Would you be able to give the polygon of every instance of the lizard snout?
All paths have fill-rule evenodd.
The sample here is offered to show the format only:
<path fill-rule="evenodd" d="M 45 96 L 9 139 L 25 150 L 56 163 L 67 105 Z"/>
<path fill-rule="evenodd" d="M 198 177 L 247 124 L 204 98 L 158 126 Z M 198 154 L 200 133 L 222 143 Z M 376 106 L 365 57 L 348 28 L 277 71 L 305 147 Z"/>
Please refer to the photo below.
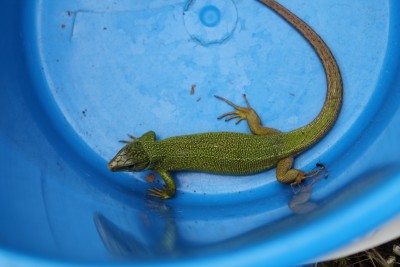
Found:
<path fill-rule="evenodd" d="M 112 160 L 112 162 L 111 160 L 108 164 L 108 169 L 112 171 L 115 171 L 117 166 L 117 162 L 116 162 Z"/>

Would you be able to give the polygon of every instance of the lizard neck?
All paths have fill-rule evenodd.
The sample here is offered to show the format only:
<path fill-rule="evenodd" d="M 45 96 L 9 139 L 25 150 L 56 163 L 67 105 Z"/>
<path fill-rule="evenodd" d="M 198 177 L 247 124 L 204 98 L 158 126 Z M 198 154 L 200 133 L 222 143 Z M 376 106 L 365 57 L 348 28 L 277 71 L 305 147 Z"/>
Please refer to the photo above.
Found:
<path fill-rule="evenodd" d="M 327 83 L 327 89 L 326 98 L 322 109 L 316 118 L 310 123 L 305 126 L 287 133 L 285 136 L 287 143 L 295 153 L 299 153 L 319 141 L 332 127 L 336 121 L 342 105 L 343 91 L 342 80 L 338 65 L 332 53 L 321 37 L 302 20 L 274 0 L 259 0 L 270 8 L 282 17 L 298 31 L 310 44 L 314 49 L 318 56 L 323 66 L 326 75 Z"/>

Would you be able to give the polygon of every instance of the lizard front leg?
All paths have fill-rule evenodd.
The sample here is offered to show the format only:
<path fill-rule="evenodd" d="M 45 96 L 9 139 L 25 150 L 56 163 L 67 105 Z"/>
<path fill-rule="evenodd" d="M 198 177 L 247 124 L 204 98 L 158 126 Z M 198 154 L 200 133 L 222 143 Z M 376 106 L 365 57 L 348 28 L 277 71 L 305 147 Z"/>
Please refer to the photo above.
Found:
<path fill-rule="evenodd" d="M 223 114 L 217 118 L 221 119 L 225 117 L 225 120 L 228 121 L 232 119 L 237 118 L 236 125 L 243 120 L 246 120 L 249 127 L 252 133 L 256 135 L 266 135 L 270 134 L 279 133 L 279 130 L 267 127 L 262 126 L 260 118 L 254 109 L 250 105 L 247 99 L 245 93 L 243 96 L 246 103 L 247 107 L 241 107 L 236 105 L 230 101 L 224 98 L 215 95 L 215 97 L 225 102 L 231 106 L 236 109 L 234 111 Z"/>
<path fill-rule="evenodd" d="M 176 186 L 175 182 L 171 176 L 167 171 L 159 170 L 155 170 L 161 177 L 163 180 L 165 184 L 162 189 L 157 188 L 149 189 L 149 191 L 148 195 L 151 196 L 159 198 L 165 200 L 171 198 L 175 195 L 176 191 Z"/>

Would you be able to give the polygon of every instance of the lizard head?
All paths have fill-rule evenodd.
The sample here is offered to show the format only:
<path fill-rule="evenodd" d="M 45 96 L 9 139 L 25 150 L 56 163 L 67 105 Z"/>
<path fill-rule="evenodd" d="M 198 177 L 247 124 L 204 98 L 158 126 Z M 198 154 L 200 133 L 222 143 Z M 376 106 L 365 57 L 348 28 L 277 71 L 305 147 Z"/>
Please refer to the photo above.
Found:
<path fill-rule="evenodd" d="M 113 172 L 122 171 L 142 171 L 147 169 L 150 164 L 150 159 L 147 153 L 143 147 L 142 142 L 155 142 L 155 134 L 153 131 L 149 131 L 138 138 L 129 135 L 127 135 L 133 139 L 130 141 L 121 141 L 127 143 L 114 157 L 108 164 L 108 168 Z"/>
<path fill-rule="evenodd" d="M 150 162 L 148 155 L 143 148 L 141 141 L 131 141 L 121 149 L 108 164 L 108 168 L 113 172 L 120 171 L 141 171 L 146 170 Z"/>
<path fill-rule="evenodd" d="M 130 141 L 121 141 L 127 143 L 108 164 L 108 168 L 113 172 L 124 171 L 143 171 L 147 169 L 150 164 L 150 160 L 149 156 L 143 147 L 142 142 L 154 142 L 156 138 L 156 134 L 152 131 L 150 131 L 138 138 L 128 135 L 134 140 Z"/>

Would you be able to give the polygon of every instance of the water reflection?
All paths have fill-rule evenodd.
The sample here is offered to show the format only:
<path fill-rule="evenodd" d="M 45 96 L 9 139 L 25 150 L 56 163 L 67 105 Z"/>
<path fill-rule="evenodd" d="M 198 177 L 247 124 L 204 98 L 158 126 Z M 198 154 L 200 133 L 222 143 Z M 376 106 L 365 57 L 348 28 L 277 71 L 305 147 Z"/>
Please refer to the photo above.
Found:
<path fill-rule="evenodd" d="M 295 188 L 294 190 L 294 194 L 293 196 L 288 203 L 288 206 L 294 213 L 299 214 L 306 214 L 312 211 L 318 207 L 318 204 L 312 201 L 311 198 L 314 186 L 318 183 L 324 178 L 328 177 L 328 172 L 325 167 L 319 175 L 312 179 L 310 183 L 304 186 L 300 186 L 300 188 L 297 192 Z"/>
<path fill-rule="evenodd" d="M 145 259 L 150 257 L 167 256 L 171 258 L 178 256 L 179 252 L 176 245 L 177 239 L 177 229 L 175 221 L 170 208 L 164 203 L 148 200 L 145 204 L 149 209 L 149 214 L 142 213 L 139 219 L 147 231 L 152 232 L 147 236 L 152 236 L 150 243 L 140 239 L 131 228 L 131 231 L 123 229 L 117 225 L 100 213 L 95 213 L 93 216 L 94 223 L 104 245 L 108 251 L 114 258 L 133 259 Z M 154 226 L 159 229 L 163 229 L 163 231 L 154 234 Z"/>

